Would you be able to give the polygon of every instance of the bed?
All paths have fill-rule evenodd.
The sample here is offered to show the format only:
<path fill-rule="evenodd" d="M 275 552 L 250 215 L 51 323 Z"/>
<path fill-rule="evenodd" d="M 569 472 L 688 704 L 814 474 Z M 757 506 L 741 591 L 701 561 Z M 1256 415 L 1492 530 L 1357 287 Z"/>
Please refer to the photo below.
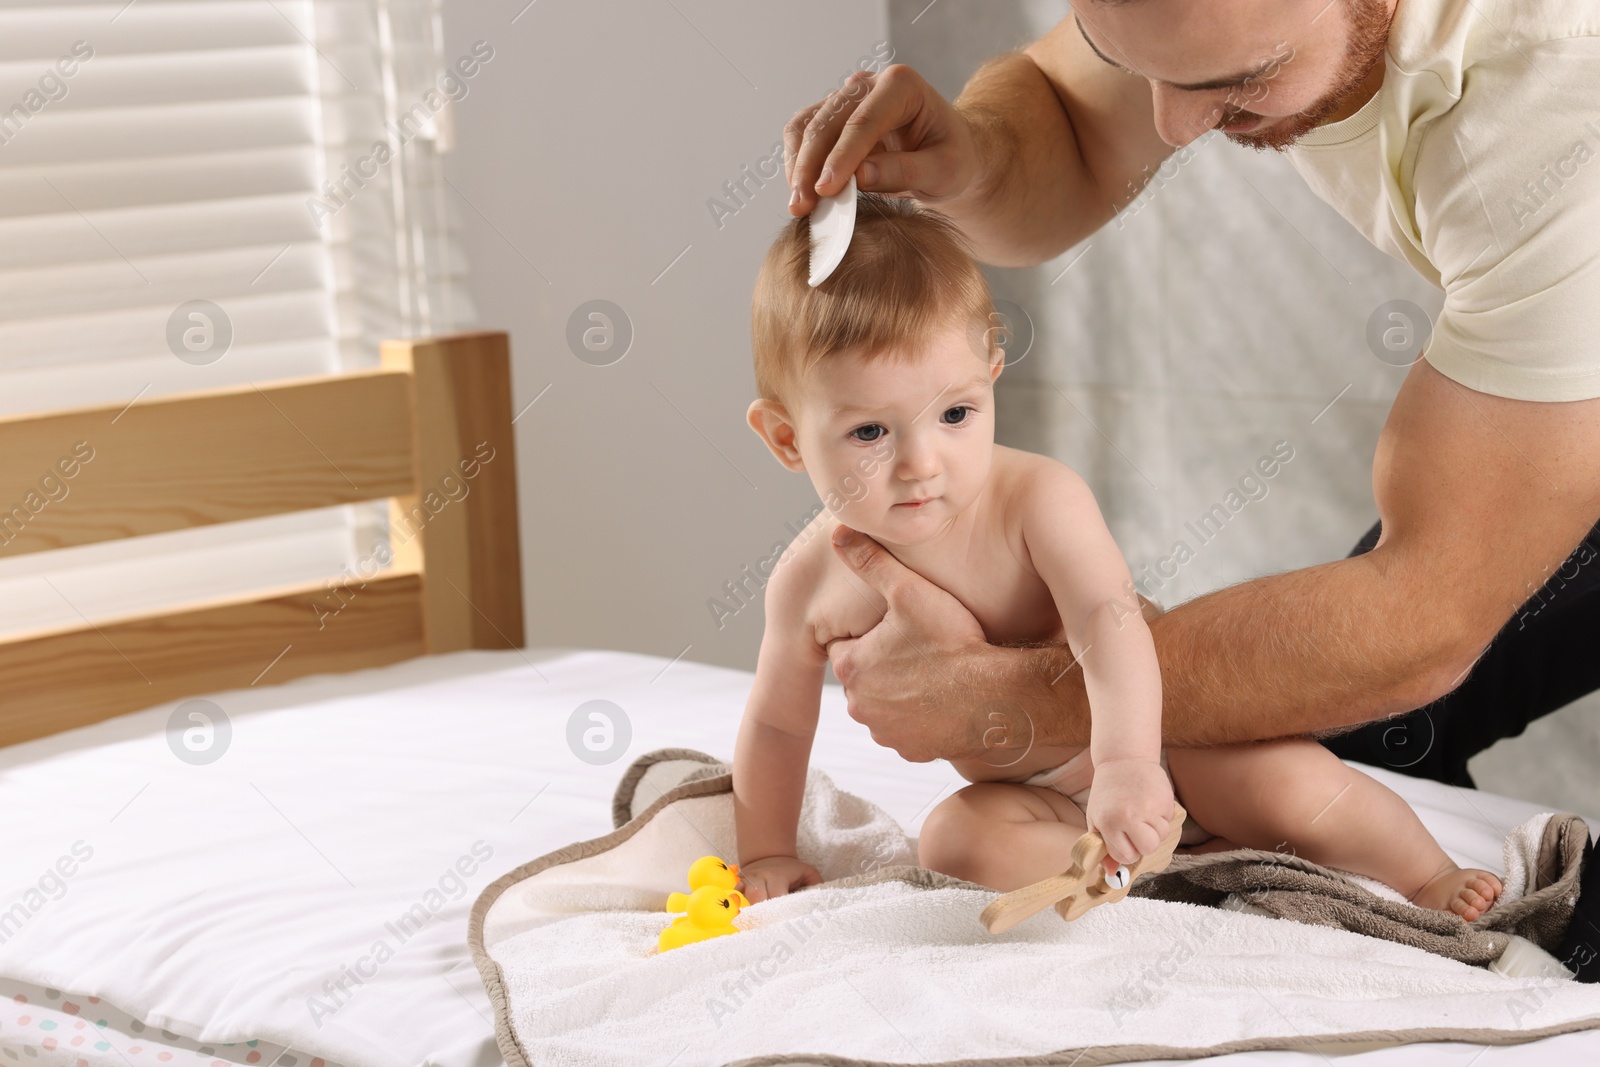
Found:
<path fill-rule="evenodd" d="M 632 757 L 658 748 L 691 748 L 728 758 L 751 675 L 743 671 L 604 650 L 522 647 L 510 425 L 504 336 L 474 336 L 386 346 L 385 363 L 349 395 L 342 378 L 284 385 L 272 397 L 299 426 L 300 445 L 261 419 L 254 451 L 264 456 L 243 482 L 230 462 L 198 462 L 184 485 L 123 487 L 122 512 L 105 500 L 35 531 L 41 551 L 76 542 L 71 525 L 127 537 L 188 521 L 227 521 L 277 508 L 351 502 L 351 487 L 303 462 L 310 504 L 284 473 L 310 437 L 365 488 L 402 515 L 479 440 L 494 440 L 503 457 L 485 465 L 452 525 L 426 526 L 386 572 L 349 597 L 349 635 L 327 626 L 328 648 L 309 647 L 319 586 L 42 634 L 0 645 L 0 812 L 7 812 L 0 882 L 0 1064 L 233 1064 L 490 1067 L 500 1063 L 489 1002 L 465 946 L 468 912 L 482 887 L 526 860 L 611 831 L 611 794 Z M 813 757 L 842 789 L 872 799 L 913 834 L 930 808 L 962 782 L 945 763 L 909 764 L 873 743 L 829 686 Z M 1373 770 L 1408 798 L 1458 862 L 1496 869 L 1503 834 L 1539 809 L 1527 803 Z M 1349 1054 L 1354 1064 L 1527 1064 L 1600 1059 L 1600 1035 L 1590 1030 L 1516 1046 L 1414 1045 Z M 24 444 L 47 424 L 53 448 L 66 415 L 0 423 L 1 480 L 37 465 Z M 580 707 L 598 699 L 612 704 L 616 743 L 599 753 L 571 742 Z M 229 730 L 225 751 L 206 761 L 205 724 L 176 713 L 197 698 L 222 712 Z M 1218 1058 L 1261 1067 L 1326 1061 L 1322 1052 L 1259 1052 Z M 174 405 L 227 401 L 229 419 L 244 418 L 237 390 L 171 400 Z M 151 449 L 178 448 L 154 428 L 216 425 L 199 418 L 151 420 Z M 352 394 L 382 412 L 352 416 Z M 128 681 L 124 653 L 151 677 Z"/>

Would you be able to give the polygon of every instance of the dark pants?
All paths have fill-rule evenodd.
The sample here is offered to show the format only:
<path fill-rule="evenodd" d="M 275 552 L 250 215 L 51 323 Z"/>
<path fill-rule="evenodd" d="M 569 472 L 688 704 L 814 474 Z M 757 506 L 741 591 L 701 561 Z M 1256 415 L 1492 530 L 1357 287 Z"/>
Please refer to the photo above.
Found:
<path fill-rule="evenodd" d="M 1403 716 L 1381 720 L 1322 742 L 1340 757 L 1465 787 L 1474 786 L 1466 761 L 1500 739 L 1520 735 L 1531 721 L 1556 710 L 1600 688 L 1600 528 L 1597 524 L 1569 558 L 1502 629 L 1462 683 L 1443 698 Z M 1585 982 L 1600 982 L 1600 863 L 1591 862 L 1592 849 L 1586 849 L 1578 909 L 1558 957 Z M 1349 555 L 1354 556 L 1372 550 L 1380 535 L 1381 523 L 1374 525 Z"/>

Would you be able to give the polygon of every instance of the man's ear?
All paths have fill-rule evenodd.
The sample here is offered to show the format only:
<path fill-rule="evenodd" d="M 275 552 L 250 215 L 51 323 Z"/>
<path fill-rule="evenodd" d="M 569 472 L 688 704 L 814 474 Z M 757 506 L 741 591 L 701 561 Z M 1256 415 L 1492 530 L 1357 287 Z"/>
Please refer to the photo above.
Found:
<path fill-rule="evenodd" d="M 747 411 L 747 422 L 783 466 L 792 471 L 805 472 L 805 466 L 796 443 L 796 429 L 785 407 L 781 403 L 763 398 L 753 401 Z"/>

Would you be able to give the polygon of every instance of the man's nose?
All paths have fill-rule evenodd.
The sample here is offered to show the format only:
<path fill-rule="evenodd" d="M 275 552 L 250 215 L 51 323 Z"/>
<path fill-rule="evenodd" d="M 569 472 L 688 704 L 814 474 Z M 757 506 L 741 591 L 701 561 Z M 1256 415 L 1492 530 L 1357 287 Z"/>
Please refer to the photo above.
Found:
<path fill-rule="evenodd" d="M 1187 91 L 1152 83 L 1152 98 L 1156 128 L 1163 140 L 1174 148 L 1180 148 L 1192 142 L 1217 125 L 1226 110 L 1222 96 L 1214 93 Z"/>

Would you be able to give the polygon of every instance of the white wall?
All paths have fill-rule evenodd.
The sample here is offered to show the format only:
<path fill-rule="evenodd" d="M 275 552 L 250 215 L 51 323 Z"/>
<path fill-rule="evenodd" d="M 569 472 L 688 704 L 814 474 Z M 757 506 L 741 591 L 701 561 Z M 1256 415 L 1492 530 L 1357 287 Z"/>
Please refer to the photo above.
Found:
<path fill-rule="evenodd" d="M 782 470 L 743 421 L 754 390 L 749 339 L 749 299 L 760 258 L 787 215 L 783 181 L 752 189 L 748 204 L 718 227 L 706 202 L 773 150 L 791 113 L 834 88 L 887 33 L 884 4 L 846 0 L 745 4 L 724 0 L 536 2 L 516 17 L 521 0 L 452 0 L 444 9 L 447 61 L 484 39 L 496 50 L 457 113 L 459 149 L 447 161 L 481 325 L 510 330 L 516 403 L 519 408 L 550 387 L 516 424 L 529 644 L 620 648 L 703 661 L 753 668 L 761 630 L 759 602 L 717 628 L 705 602 L 789 534 L 784 525 L 808 513 L 815 495 L 805 477 Z M 568 350 L 567 318 L 581 302 L 608 299 L 624 309 L 636 332 L 630 352 L 611 367 L 588 366 Z"/>

